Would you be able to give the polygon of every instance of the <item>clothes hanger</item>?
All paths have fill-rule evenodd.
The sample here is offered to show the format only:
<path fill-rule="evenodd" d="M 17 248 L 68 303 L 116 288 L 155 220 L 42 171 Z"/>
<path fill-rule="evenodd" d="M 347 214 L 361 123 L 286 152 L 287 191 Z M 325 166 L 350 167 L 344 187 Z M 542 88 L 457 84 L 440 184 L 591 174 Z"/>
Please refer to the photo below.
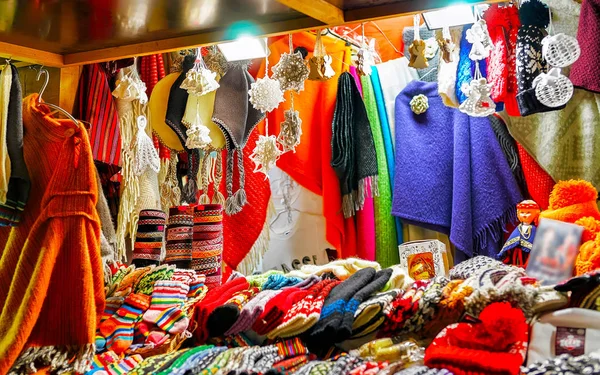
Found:
<path fill-rule="evenodd" d="M 36 79 L 38 82 L 43 74 L 45 76 L 45 80 L 41 88 L 36 101 L 37 104 L 44 105 L 54 109 L 64 115 L 78 126 L 79 126 L 79 123 L 69 112 L 58 106 L 47 102 L 42 102 L 42 96 L 49 82 L 49 74 L 47 70 L 41 66 L 40 67 Z"/>
<path fill-rule="evenodd" d="M 360 44 L 353 40 L 349 39 L 349 37 L 345 37 L 338 34 L 334 32 L 329 28 L 328 28 L 326 29 L 325 30 L 325 34 L 321 34 L 324 35 L 329 35 L 333 37 L 341 40 L 347 43 L 347 45 L 351 45 L 357 48 L 360 48 Z"/>

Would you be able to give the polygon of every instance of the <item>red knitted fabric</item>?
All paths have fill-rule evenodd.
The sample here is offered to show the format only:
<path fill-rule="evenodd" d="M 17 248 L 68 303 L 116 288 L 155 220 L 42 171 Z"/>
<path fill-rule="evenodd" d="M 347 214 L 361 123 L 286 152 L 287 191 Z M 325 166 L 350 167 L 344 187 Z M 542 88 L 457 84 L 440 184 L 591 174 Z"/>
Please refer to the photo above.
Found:
<path fill-rule="evenodd" d="M 384 311 L 385 319 L 378 332 L 378 337 L 391 337 L 396 335 L 404 326 L 406 320 L 415 314 L 418 309 L 420 299 L 424 291 L 430 282 L 426 280 L 418 280 L 413 283 L 411 288 L 405 293 L 396 297 L 392 302 Z"/>
<path fill-rule="evenodd" d="M 509 28 L 505 31 L 508 36 L 507 40 L 507 67 L 508 71 L 507 78 L 507 92 L 504 100 L 506 112 L 512 116 L 520 116 L 520 113 L 516 99 L 516 96 L 518 92 L 518 87 L 516 73 L 516 54 L 517 36 L 520 25 L 519 13 L 517 7 L 513 5 L 509 5 L 504 8 L 505 16 L 509 24 Z"/>
<path fill-rule="evenodd" d="M 579 21 L 577 36 L 578 41 L 581 48 L 581 54 L 579 58 L 573 65 L 569 76 L 574 86 L 600 94 L 600 65 L 597 63 L 600 58 L 600 43 L 597 38 L 600 34 L 600 0 L 587 0 L 582 2 Z"/>
<path fill-rule="evenodd" d="M 309 291 L 304 289 L 296 288 L 283 289 L 284 290 L 273 298 L 266 304 L 265 309 L 253 325 L 252 328 L 255 332 L 261 335 L 265 335 L 266 334 L 278 326 L 282 322 L 283 318 L 287 312 L 296 303 L 305 297 Z"/>
<path fill-rule="evenodd" d="M 517 375 L 525 357 L 528 340 L 528 327 L 523 312 L 519 309 L 511 307 L 508 302 L 493 303 L 484 309 L 479 317 L 481 323 L 458 323 L 447 327 L 436 337 L 425 353 L 425 364 L 430 367 L 448 369 L 456 375 Z"/>
<path fill-rule="evenodd" d="M 517 142 L 518 151 L 522 167 L 528 190 L 532 199 L 538 204 L 542 210 L 546 210 L 549 205 L 549 196 L 555 184 L 555 182 L 547 172 L 541 168 L 532 156 L 528 154 L 526 150 Z"/>
<path fill-rule="evenodd" d="M 218 287 L 211 289 L 207 294 L 203 300 L 196 304 L 195 316 L 197 324 L 197 328 L 194 333 L 196 340 L 200 343 L 204 343 L 208 338 L 209 333 L 206 324 L 208 317 L 213 310 L 219 306 L 223 305 L 228 300 L 236 293 L 249 288 L 249 284 L 245 278 L 241 277 L 230 281 Z"/>
<path fill-rule="evenodd" d="M 507 93 L 508 81 L 508 49 L 505 31 L 509 29 L 510 25 L 506 16 L 505 8 L 500 8 L 498 4 L 492 4 L 485 13 L 483 17 L 487 24 L 490 36 L 493 43 L 493 47 L 487 60 L 487 80 L 492 86 L 490 95 L 494 102 L 504 102 Z"/>
<path fill-rule="evenodd" d="M 245 259 L 262 232 L 267 216 L 267 211 L 271 193 L 269 181 L 260 173 L 253 173 L 254 165 L 249 156 L 254 150 L 258 136 L 258 132 L 251 132 L 247 145 L 243 148 L 245 175 L 245 189 L 248 203 L 243 207 L 242 211 L 234 215 L 224 215 L 223 222 L 223 231 L 224 235 L 223 246 L 223 262 L 232 269 L 236 269 L 241 262 Z M 237 168 L 234 168 L 235 172 L 234 180 L 234 192 L 237 188 Z M 221 192 L 226 195 L 226 187 L 224 181 L 220 187 Z M 226 165 L 227 158 L 223 154 L 223 171 L 227 170 Z M 227 271 L 222 278 L 227 278 Z"/>

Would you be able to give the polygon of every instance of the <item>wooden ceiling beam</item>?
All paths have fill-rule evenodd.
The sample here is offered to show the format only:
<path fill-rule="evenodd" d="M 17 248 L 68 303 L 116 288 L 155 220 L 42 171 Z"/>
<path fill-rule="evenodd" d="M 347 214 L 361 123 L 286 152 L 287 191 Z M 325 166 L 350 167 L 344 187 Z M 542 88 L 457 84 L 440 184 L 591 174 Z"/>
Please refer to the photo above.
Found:
<path fill-rule="evenodd" d="M 4 42 L 0 42 L 0 58 L 12 59 L 32 64 L 39 64 L 51 67 L 62 67 L 64 62 L 63 55 L 44 51 L 23 46 Z"/>
<path fill-rule="evenodd" d="M 344 14 L 343 10 L 324 0 L 276 0 L 280 3 L 305 15 L 329 25 L 335 25 L 344 23 Z"/>

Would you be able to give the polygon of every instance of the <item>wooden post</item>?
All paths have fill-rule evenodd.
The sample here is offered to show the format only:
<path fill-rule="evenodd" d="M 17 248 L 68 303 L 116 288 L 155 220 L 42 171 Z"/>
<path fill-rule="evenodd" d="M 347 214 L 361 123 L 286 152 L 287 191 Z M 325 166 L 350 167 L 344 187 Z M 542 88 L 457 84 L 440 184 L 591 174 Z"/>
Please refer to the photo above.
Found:
<path fill-rule="evenodd" d="M 81 71 L 81 66 L 71 66 L 69 67 L 65 67 L 60 69 L 60 83 L 59 102 L 59 106 L 64 109 L 70 113 L 72 113 L 76 96 L 79 78 Z"/>

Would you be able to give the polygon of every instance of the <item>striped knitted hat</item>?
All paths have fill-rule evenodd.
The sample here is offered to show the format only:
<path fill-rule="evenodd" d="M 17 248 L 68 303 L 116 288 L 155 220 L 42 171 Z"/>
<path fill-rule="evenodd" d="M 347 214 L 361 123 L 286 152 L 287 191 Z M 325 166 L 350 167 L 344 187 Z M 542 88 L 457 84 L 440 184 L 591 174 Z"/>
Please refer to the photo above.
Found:
<path fill-rule="evenodd" d="M 166 220 L 166 213 L 160 210 L 149 209 L 140 211 L 139 218 L 137 226 L 136 239 L 133 250 L 132 263 L 138 267 L 146 266 L 151 264 L 158 265 L 160 261 L 161 249 L 163 245 Z"/>
<path fill-rule="evenodd" d="M 166 256 L 164 262 L 168 264 L 173 264 L 180 268 L 190 268 L 192 257 L 192 241 L 193 219 L 193 206 L 177 206 L 169 208 L 169 215 L 167 229 Z"/>
<path fill-rule="evenodd" d="M 193 224 L 192 257 L 191 268 L 197 272 L 206 275 L 206 286 L 211 288 L 222 284 L 222 265 L 223 239 L 222 206 L 218 204 L 196 205 L 194 209 Z"/>

